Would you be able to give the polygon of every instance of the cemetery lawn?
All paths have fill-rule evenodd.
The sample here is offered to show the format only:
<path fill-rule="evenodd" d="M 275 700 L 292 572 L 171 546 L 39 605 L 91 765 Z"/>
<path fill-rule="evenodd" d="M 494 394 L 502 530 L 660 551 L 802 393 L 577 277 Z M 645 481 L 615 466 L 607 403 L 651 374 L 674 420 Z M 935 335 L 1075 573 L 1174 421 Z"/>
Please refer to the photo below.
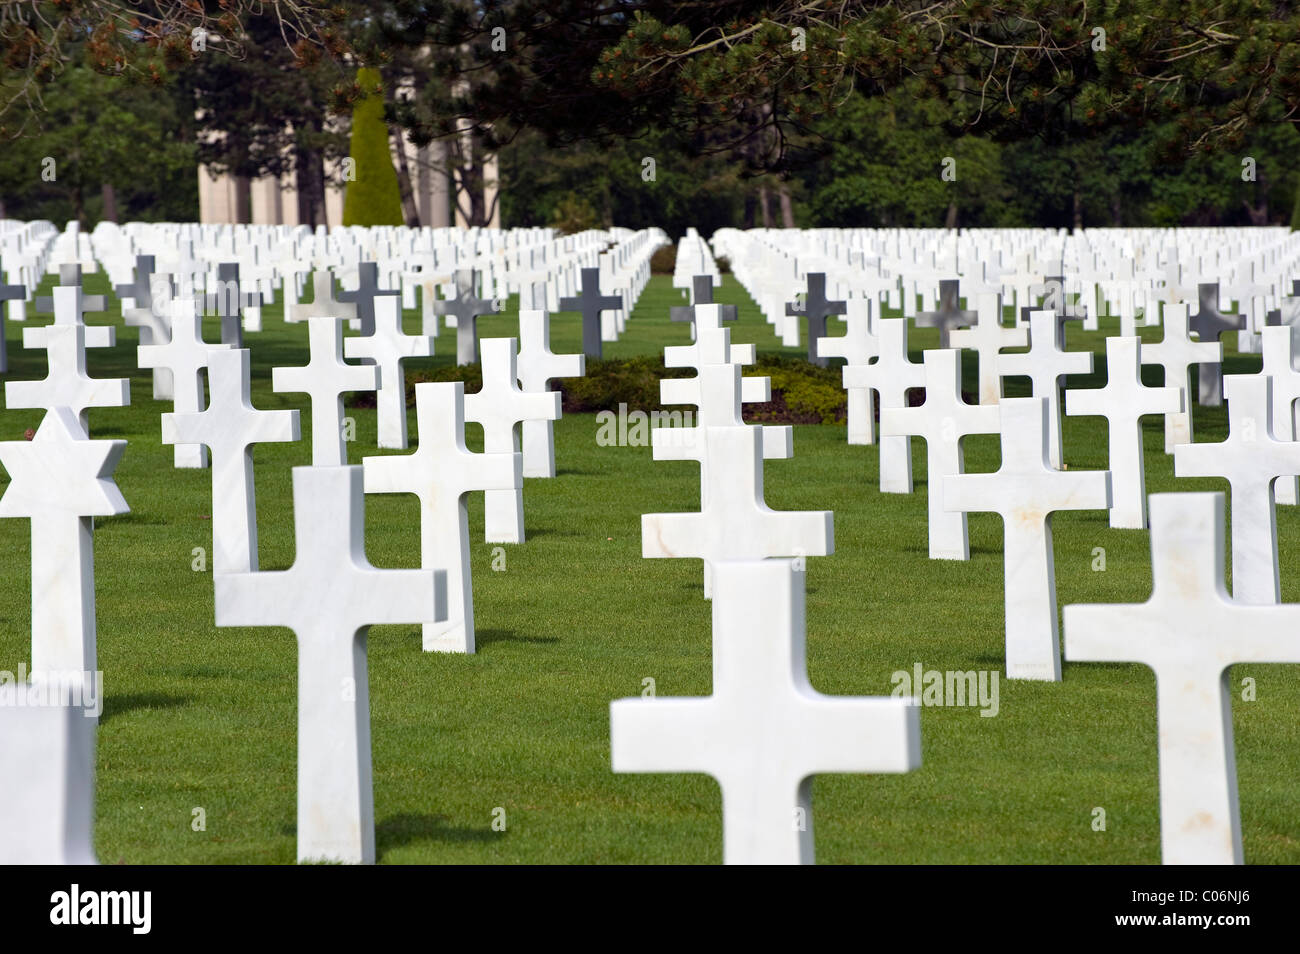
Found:
<path fill-rule="evenodd" d="M 712 778 L 691 775 L 615 775 L 610 771 L 609 702 L 653 687 L 659 697 L 710 692 L 710 605 L 702 597 L 700 562 L 641 559 L 640 514 L 699 508 L 697 467 L 653 460 L 649 447 L 600 447 L 594 415 L 570 415 L 555 427 L 559 478 L 525 482 L 526 543 L 497 550 L 482 543 L 482 494 L 470 498 L 477 655 L 424 654 L 418 626 L 375 626 L 369 644 L 377 851 L 382 863 L 716 863 L 722 859 L 720 794 Z M 210 563 L 196 570 L 198 547 L 211 559 L 211 472 L 173 469 L 171 446 L 161 445 L 159 415 L 171 406 L 151 400 L 147 373 L 135 371 L 136 331 L 105 315 L 89 321 L 118 325 L 118 346 L 88 355 L 92 375 L 131 377 L 131 407 L 90 411 L 91 436 L 130 442 L 115 476 L 132 512 L 97 522 L 95 541 L 99 652 L 106 697 L 98 738 L 95 845 L 102 863 L 292 863 L 295 858 L 296 649 L 287 629 L 216 629 Z M 820 863 L 1159 863 L 1155 678 L 1144 666 L 1066 663 L 1063 684 L 999 681 L 998 714 L 985 718 L 977 706 L 922 709 L 922 768 L 906 776 L 822 775 L 814 784 L 815 838 Z M 884 695 L 899 670 L 1003 670 L 1002 520 L 988 513 L 970 516 L 971 561 L 939 562 L 927 558 L 924 442 L 913 440 L 916 494 L 879 494 L 876 447 L 847 446 L 843 425 L 796 426 L 795 457 L 766 463 L 766 500 L 772 508 L 834 510 L 836 554 L 808 560 L 807 637 L 810 680 L 824 694 Z M 1300 863 L 1300 667 L 1251 665 L 1230 671 L 1245 857 L 1255 863 Z M 1054 519 L 1058 603 L 1144 601 L 1151 592 L 1148 533 L 1110 529 L 1101 511 L 1057 514 Z M 255 454 L 261 568 L 281 569 L 294 560 L 290 467 L 311 461 L 308 440 L 259 446 Z M 29 663 L 30 523 L 0 519 L 8 576 L 0 594 L 0 669 Z M 265 332 L 250 334 L 256 407 L 304 409 L 306 397 L 271 392 L 271 367 L 306 364 L 306 327 L 285 325 L 278 305 L 264 309 Z M 413 496 L 367 497 L 367 553 L 378 567 L 418 566 L 419 535 Z M 689 336 L 666 312 L 683 301 L 666 276 L 655 276 L 609 358 L 654 353 Z M 1065 457 L 1069 468 L 1105 468 L 1105 419 L 1065 417 Z M 1147 491 L 1228 489 L 1224 480 L 1174 480 L 1157 419 L 1147 418 Z M 717 299 L 742 306 L 733 339 L 788 355 L 743 290 L 729 275 Z M 1300 601 L 1300 508 L 1277 509 L 1284 600 Z M 8 322 L 9 380 L 42 377 L 45 353 L 21 349 L 21 325 Z M 1098 351 L 1095 376 L 1070 378 L 1072 388 L 1104 383 L 1103 336 L 1070 326 L 1069 345 Z M 375 452 L 375 411 L 357 410 L 351 463 Z M 966 439 L 968 471 L 997 469 L 996 436 Z M 0 439 L 21 440 L 41 411 L 0 411 Z M 1223 440 L 1226 414 L 1197 407 L 1197 440 Z M 552 320 L 554 351 L 579 349 L 576 315 Z M 443 330 L 434 360 L 408 362 L 407 371 L 454 362 L 453 334 Z M 516 333 L 513 312 L 479 322 L 484 336 Z M 1255 372 L 1260 358 L 1229 350 L 1227 372 Z M 938 335 L 925 329 L 911 335 L 914 360 Z M 965 387 L 975 392 L 976 358 L 965 353 Z M 89 293 L 110 290 L 100 273 L 86 279 Z M 1011 380 L 1009 394 L 1028 394 L 1028 380 Z M 1246 678 L 1254 680 L 1254 701 L 1242 699 Z"/>

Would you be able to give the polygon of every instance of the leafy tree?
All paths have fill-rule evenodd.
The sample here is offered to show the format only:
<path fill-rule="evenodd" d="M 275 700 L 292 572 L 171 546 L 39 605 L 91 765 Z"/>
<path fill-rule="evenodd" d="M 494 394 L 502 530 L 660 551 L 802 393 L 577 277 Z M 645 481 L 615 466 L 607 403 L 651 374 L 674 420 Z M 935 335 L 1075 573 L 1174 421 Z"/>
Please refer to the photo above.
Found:
<path fill-rule="evenodd" d="M 126 219 L 192 220 L 197 217 L 197 185 L 194 174 L 195 152 L 190 138 L 181 133 L 187 126 L 168 90 L 132 83 L 126 79 L 104 77 L 83 66 L 71 66 L 44 90 L 44 111 L 31 118 L 26 136 L 6 144 L 0 155 L 0 189 L 6 215 L 19 218 L 76 219 L 86 228 L 107 214 Z"/>

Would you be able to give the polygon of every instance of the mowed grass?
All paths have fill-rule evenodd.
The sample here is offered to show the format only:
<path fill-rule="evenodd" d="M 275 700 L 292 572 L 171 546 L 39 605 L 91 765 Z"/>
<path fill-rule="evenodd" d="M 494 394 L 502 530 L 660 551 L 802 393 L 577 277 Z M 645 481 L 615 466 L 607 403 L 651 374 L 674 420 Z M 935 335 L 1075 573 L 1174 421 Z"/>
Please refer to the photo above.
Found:
<path fill-rule="evenodd" d="M 425 654 L 417 625 L 375 627 L 368 638 L 378 859 L 387 863 L 710 863 L 722 860 L 720 793 L 713 779 L 696 775 L 615 775 L 610 771 L 609 702 L 638 694 L 650 677 L 659 696 L 698 696 L 711 691 L 710 604 L 702 598 L 700 563 L 640 558 L 640 515 L 699 509 L 697 467 L 653 460 L 649 447 L 598 447 L 595 416 L 578 414 L 556 425 L 558 478 L 525 482 L 526 544 L 504 547 L 505 570 L 493 571 L 494 549 L 483 543 L 482 495 L 469 498 L 478 650 L 473 657 Z M 99 732 L 95 843 L 105 863 L 291 863 L 295 857 L 296 646 L 287 629 L 215 628 L 211 574 L 193 569 L 195 547 L 211 553 L 211 472 L 174 469 L 148 381 L 134 366 L 136 331 L 101 315 L 119 326 L 117 347 L 89 353 L 91 374 L 132 378 L 131 407 L 90 411 L 91 436 L 129 441 L 116 477 L 132 513 L 96 522 L 95 549 L 99 650 L 107 697 Z M 988 719 L 975 707 L 922 709 L 922 768 L 906 776 L 829 775 L 814 782 L 817 859 L 824 863 L 1152 863 L 1159 861 L 1155 688 L 1151 670 L 1134 665 L 1067 665 L 1062 684 L 999 681 L 999 712 Z M 998 670 L 1003 666 L 1003 575 L 1001 518 L 971 515 L 969 563 L 927 559 L 925 446 L 914 440 L 915 494 L 881 495 L 875 447 L 847 446 L 843 426 L 796 426 L 794 459 L 766 463 L 766 499 L 773 508 L 834 510 L 836 554 L 807 561 L 808 668 L 814 686 L 831 695 L 888 695 L 895 670 Z M 1254 863 L 1300 863 L 1300 673 L 1295 666 L 1238 666 L 1231 672 L 1245 857 Z M 1058 603 L 1143 601 L 1151 592 L 1148 533 L 1110 530 L 1104 512 L 1058 513 L 1054 525 Z M 309 439 L 296 444 L 259 445 L 255 453 L 261 566 L 282 569 L 294 560 L 291 468 L 310 462 Z M 8 573 L 0 590 L 0 669 L 29 662 L 29 522 L 0 520 Z M 265 309 L 265 331 L 250 335 L 256 407 L 307 409 L 305 396 L 271 392 L 271 367 L 306 362 L 306 327 L 284 325 L 277 306 Z M 419 533 L 413 496 L 370 496 L 366 500 L 368 557 L 378 566 L 417 566 Z M 682 294 L 655 276 L 610 357 L 650 353 L 689 337 L 666 313 Z M 1066 417 L 1065 456 L 1071 469 L 1106 466 L 1106 425 L 1103 419 Z M 1149 491 L 1223 489 L 1221 480 L 1174 480 L 1157 418 L 1145 432 Z M 1284 599 L 1300 601 L 1300 511 L 1278 508 Z M 730 276 L 717 298 L 742 306 L 733 339 L 788 354 Z M 21 326 L 9 322 L 10 381 L 44 375 L 44 352 L 21 349 Z M 357 410 L 351 462 L 376 452 L 374 410 Z M 997 439 L 967 440 L 968 470 L 997 469 Z M 1224 409 L 1195 410 L 1197 439 L 1220 440 L 1227 431 Z M 0 439 L 19 440 L 42 412 L 3 410 Z M 575 315 L 553 317 L 554 349 L 577 350 L 581 335 Z M 512 313 L 480 322 L 482 335 L 515 334 Z M 1102 337 L 1070 326 L 1070 347 L 1103 351 Z M 443 331 L 432 365 L 453 362 L 452 333 Z M 1231 355 L 1228 371 L 1257 371 L 1259 357 Z M 928 329 L 913 334 L 913 358 L 937 340 Z M 1101 354 L 1093 377 L 1070 380 L 1072 388 L 1105 381 Z M 966 354 L 965 381 L 975 391 L 976 358 Z M 1240 699 L 1245 677 L 1256 680 L 1256 701 Z M 104 276 L 94 275 L 87 290 L 108 291 Z M 1092 828 L 1097 807 L 1105 810 L 1105 831 Z M 206 815 L 206 830 L 192 830 L 197 808 Z M 1027 381 L 1010 381 L 1011 394 L 1027 394 Z"/>

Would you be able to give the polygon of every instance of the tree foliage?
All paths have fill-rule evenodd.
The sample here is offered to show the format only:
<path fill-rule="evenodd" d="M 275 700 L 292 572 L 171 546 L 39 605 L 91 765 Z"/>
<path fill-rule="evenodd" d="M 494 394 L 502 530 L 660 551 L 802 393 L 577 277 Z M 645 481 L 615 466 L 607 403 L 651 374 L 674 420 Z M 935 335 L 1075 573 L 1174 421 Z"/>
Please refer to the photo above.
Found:
<path fill-rule="evenodd" d="M 350 157 L 354 163 L 355 179 L 347 184 L 343 212 L 343 225 L 371 226 L 404 224 L 397 178 L 390 153 L 388 127 L 384 120 L 383 85 L 378 71 L 371 68 L 358 70 L 357 83 L 364 92 L 353 110 L 351 126 L 351 146 Z"/>

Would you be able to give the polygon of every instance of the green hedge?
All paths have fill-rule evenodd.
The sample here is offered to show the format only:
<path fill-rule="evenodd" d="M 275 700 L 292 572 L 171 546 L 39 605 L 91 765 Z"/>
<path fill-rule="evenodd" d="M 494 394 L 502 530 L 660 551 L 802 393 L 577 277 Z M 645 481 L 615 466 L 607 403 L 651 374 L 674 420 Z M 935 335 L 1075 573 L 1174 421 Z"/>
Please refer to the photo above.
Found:
<path fill-rule="evenodd" d="M 800 358 L 761 355 L 756 365 L 742 369 L 746 376 L 770 376 L 773 400 L 762 404 L 745 404 L 744 417 L 747 422 L 788 423 L 841 423 L 845 420 L 847 403 L 838 368 L 819 368 Z M 694 377 L 695 369 L 665 368 L 661 357 L 640 356 L 626 359 L 588 360 L 586 376 L 557 381 L 565 413 L 593 413 L 606 410 L 617 412 L 621 403 L 629 410 L 653 411 L 666 409 L 659 399 L 659 381 L 664 378 Z M 481 388 L 481 371 L 478 364 L 443 368 L 408 375 L 407 404 L 414 406 L 414 384 L 424 381 L 463 381 L 468 394 Z M 373 406 L 373 396 L 359 397 L 354 406 Z"/>

